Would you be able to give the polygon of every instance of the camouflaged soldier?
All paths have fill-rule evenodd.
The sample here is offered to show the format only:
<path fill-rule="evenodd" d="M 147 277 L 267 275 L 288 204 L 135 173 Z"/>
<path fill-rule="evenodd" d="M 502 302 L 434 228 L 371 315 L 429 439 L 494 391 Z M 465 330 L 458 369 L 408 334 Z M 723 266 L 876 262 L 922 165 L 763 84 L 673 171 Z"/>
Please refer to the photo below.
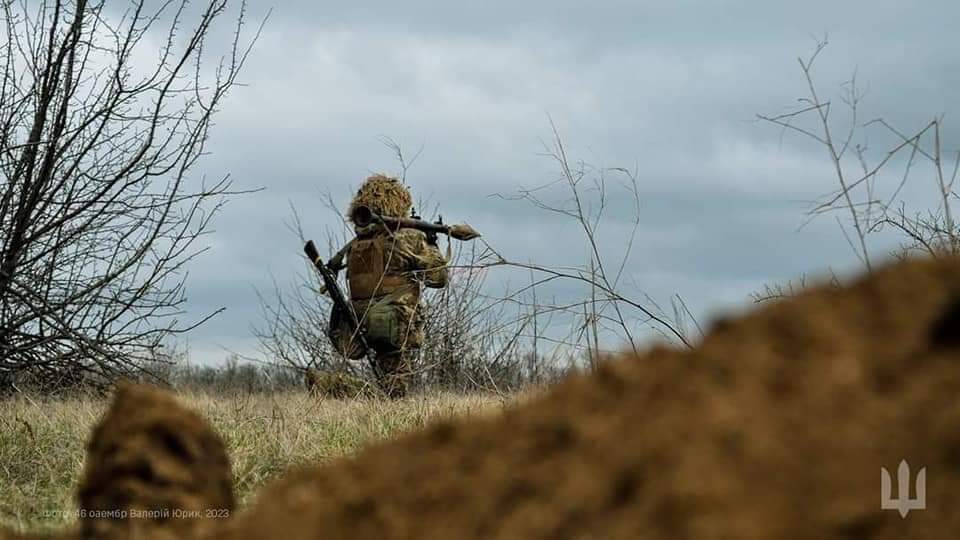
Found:
<path fill-rule="evenodd" d="M 396 179 L 382 175 L 375 175 L 366 179 L 351 202 L 348 216 L 354 225 L 356 237 L 327 263 L 334 272 L 346 267 L 350 300 L 360 322 L 360 329 L 375 356 L 374 360 L 382 385 L 391 397 L 405 396 L 414 360 L 424 339 L 419 303 L 422 287 L 441 288 L 446 286 L 448 277 L 445 258 L 437 247 L 437 236 L 411 228 L 389 228 L 379 221 L 360 227 L 354 218 L 354 211 L 364 205 L 377 214 L 392 217 L 407 217 L 413 204 L 408 189 Z M 334 312 L 331 317 L 329 336 L 339 351 L 349 358 L 361 358 L 363 353 L 342 314 Z"/>

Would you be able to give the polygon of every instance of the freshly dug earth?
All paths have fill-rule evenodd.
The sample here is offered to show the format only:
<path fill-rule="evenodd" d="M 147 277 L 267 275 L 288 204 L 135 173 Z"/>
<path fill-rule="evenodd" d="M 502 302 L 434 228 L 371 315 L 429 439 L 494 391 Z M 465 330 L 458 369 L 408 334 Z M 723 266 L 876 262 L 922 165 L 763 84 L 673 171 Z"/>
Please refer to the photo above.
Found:
<path fill-rule="evenodd" d="M 720 321 L 697 350 L 686 352 L 658 349 L 644 355 L 607 364 L 597 374 L 570 379 L 543 398 L 493 420 L 470 424 L 452 423 L 375 448 L 333 466 L 289 475 L 262 495 L 261 502 L 230 526 L 235 538 L 267 538 L 281 529 L 287 538 L 490 538 L 941 538 L 960 529 L 960 514 L 953 505 L 960 491 L 960 261 L 909 262 L 881 271 L 847 289 L 826 288 L 773 304 L 738 321 Z M 905 520 L 896 511 L 880 510 L 880 467 L 895 471 L 900 460 L 927 471 L 926 510 L 910 512 Z"/>
<path fill-rule="evenodd" d="M 658 348 L 638 357 L 608 362 L 592 375 L 572 377 L 546 395 L 492 419 L 470 422 L 448 422 L 316 469 L 293 472 L 266 489 L 251 508 L 209 530 L 193 532 L 212 538 L 740 538 L 942 538 L 960 529 L 960 515 L 953 506 L 960 481 L 960 260 L 902 262 L 844 289 L 824 288 L 768 305 L 743 319 L 718 322 L 703 343 L 691 352 Z M 901 460 L 926 471 L 926 508 L 903 517 L 880 506 L 880 467 L 894 472 Z M 215 484 L 221 481 L 196 469 L 193 474 Z"/>
<path fill-rule="evenodd" d="M 106 416 L 95 429 L 88 445 L 84 474 L 77 496 L 78 507 L 89 518 L 81 520 L 81 534 L 88 538 L 118 538 L 139 537 L 159 526 L 172 538 L 181 537 L 213 524 L 206 517 L 228 515 L 234 508 L 229 459 L 222 440 L 201 417 L 179 405 L 171 395 L 151 387 L 121 385 Z M 119 511 L 125 512 L 129 519 L 116 519 Z"/>

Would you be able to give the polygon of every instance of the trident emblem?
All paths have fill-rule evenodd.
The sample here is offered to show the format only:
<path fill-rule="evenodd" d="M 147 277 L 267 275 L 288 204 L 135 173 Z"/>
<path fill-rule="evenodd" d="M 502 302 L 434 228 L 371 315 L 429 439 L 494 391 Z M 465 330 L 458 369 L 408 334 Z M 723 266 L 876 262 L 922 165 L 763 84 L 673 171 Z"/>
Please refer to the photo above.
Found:
<path fill-rule="evenodd" d="M 898 495 L 897 499 L 892 499 L 892 482 L 890 474 L 885 467 L 881 467 L 881 509 L 897 510 L 904 519 L 911 510 L 921 510 L 926 508 L 926 492 L 925 488 L 926 472 L 925 467 L 920 469 L 917 475 L 915 491 L 915 498 L 910 499 L 910 469 L 908 464 L 904 459 L 899 464 L 897 478 L 897 489 Z"/>

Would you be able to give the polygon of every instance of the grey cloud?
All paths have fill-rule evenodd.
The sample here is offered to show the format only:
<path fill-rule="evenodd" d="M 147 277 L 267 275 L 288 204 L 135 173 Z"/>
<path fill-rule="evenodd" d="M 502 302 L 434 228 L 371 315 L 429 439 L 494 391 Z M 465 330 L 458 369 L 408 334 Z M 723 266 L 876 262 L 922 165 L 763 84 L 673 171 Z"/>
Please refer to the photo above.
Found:
<path fill-rule="evenodd" d="M 805 273 L 855 268 L 856 261 L 831 216 L 798 230 L 807 202 L 833 188 L 829 161 L 818 146 L 755 120 L 755 113 L 778 113 L 804 93 L 796 58 L 812 51 L 812 35 L 829 33 L 831 41 L 815 71 L 825 93 L 834 96 L 855 69 L 869 89 L 863 119 L 881 114 L 910 129 L 953 107 L 959 64 L 950 23 L 959 8 L 945 2 L 926 4 L 924 10 L 899 2 L 850 3 L 696 2 L 564 2 L 288 2 L 278 5 L 241 79 L 248 85 L 234 89 L 218 118 L 203 171 L 213 177 L 230 171 L 240 188 L 264 187 L 266 191 L 233 199 L 217 221 L 211 249 L 191 270 L 192 314 L 227 305 L 229 311 L 191 336 L 191 346 L 202 357 L 220 356 L 214 343 L 250 348 L 249 326 L 260 316 L 252 288 L 269 289 L 272 275 L 286 287 L 302 269 L 297 238 L 283 225 L 294 203 L 309 234 L 319 238 L 335 222 L 318 195 L 328 189 L 344 209 L 352 189 L 371 171 L 397 172 L 391 153 L 376 139 L 382 133 L 396 138 L 410 154 L 423 144 L 425 150 L 408 175 L 416 194 L 437 203 L 448 220 L 465 219 L 483 230 L 486 240 L 510 257 L 560 264 L 579 263 L 585 251 L 574 227 L 519 202 L 489 196 L 541 184 L 556 177 L 556 164 L 540 154 L 551 135 L 548 115 L 554 119 L 572 156 L 599 166 L 637 167 L 642 202 L 637 247 L 630 265 L 636 284 L 660 300 L 681 293 L 700 316 L 747 303 L 749 291 Z M 623 239 L 629 230 L 630 204 L 615 200 L 607 223 L 611 238 Z M 500 287 L 509 273 L 490 272 L 489 287 Z M 873 248 L 883 254 L 893 240 L 881 236 Z M 268 6 L 256 2 L 249 13 L 255 20 Z M 870 141 L 880 150 L 885 137 L 876 132 Z M 946 133 L 947 141 L 956 141 L 956 123 Z M 844 119 L 838 107 L 835 117 L 838 130 Z"/>

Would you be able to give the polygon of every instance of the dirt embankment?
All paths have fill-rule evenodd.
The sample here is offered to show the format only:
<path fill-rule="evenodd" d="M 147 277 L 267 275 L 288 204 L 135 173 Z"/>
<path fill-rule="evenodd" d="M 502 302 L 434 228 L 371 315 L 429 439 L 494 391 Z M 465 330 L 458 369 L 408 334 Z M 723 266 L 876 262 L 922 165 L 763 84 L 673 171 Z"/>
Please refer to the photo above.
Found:
<path fill-rule="evenodd" d="M 568 379 L 543 397 L 490 420 L 445 423 L 319 468 L 290 473 L 263 492 L 253 506 L 235 517 L 185 533 L 227 538 L 861 538 L 943 537 L 960 529 L 960 514 L 953 506 L 960 481 L 960 260 L 909 262 L 890 267 L 846 289 L 821 289 L 766 306 L 743 319 L 720 321 L 695 351 L 655 350 L 604 365 L 596 374 Z M 114 491 L 118 482 L 160 480 L 157 493 L 182 488 L 194 505 L 224 504 L 225 463 L 212 467 L 181 447 L 195 448 L 176 436 L 182 412 L 170 405 L 168 419 L 130 429 L 125 439 L 142 440 L 147 455 L 154 446 L 182 458 L 168 475 L 162 460 L 141 460 L 135 480 L 122 480 L 129 469 L 115 465 L 118 453 L 98 451 L 111 428 L 109 418 L 94 435 L 90 459 L 117 473 L 95 475 L 106 494 Z M 894 473 L 901 460 L 926 471 L 926 507 L 905 517 L 880 507 L 881 466 Z M 140 496 L 158 504 L 145 484 L 143 490 L 118 490 L 120 504 L 137 504 Z M 158 435 L 135 436 L 136 429 L 173 433 L 178 445 Z M 165 500 L 180 502 L 171 492 Z"/>

